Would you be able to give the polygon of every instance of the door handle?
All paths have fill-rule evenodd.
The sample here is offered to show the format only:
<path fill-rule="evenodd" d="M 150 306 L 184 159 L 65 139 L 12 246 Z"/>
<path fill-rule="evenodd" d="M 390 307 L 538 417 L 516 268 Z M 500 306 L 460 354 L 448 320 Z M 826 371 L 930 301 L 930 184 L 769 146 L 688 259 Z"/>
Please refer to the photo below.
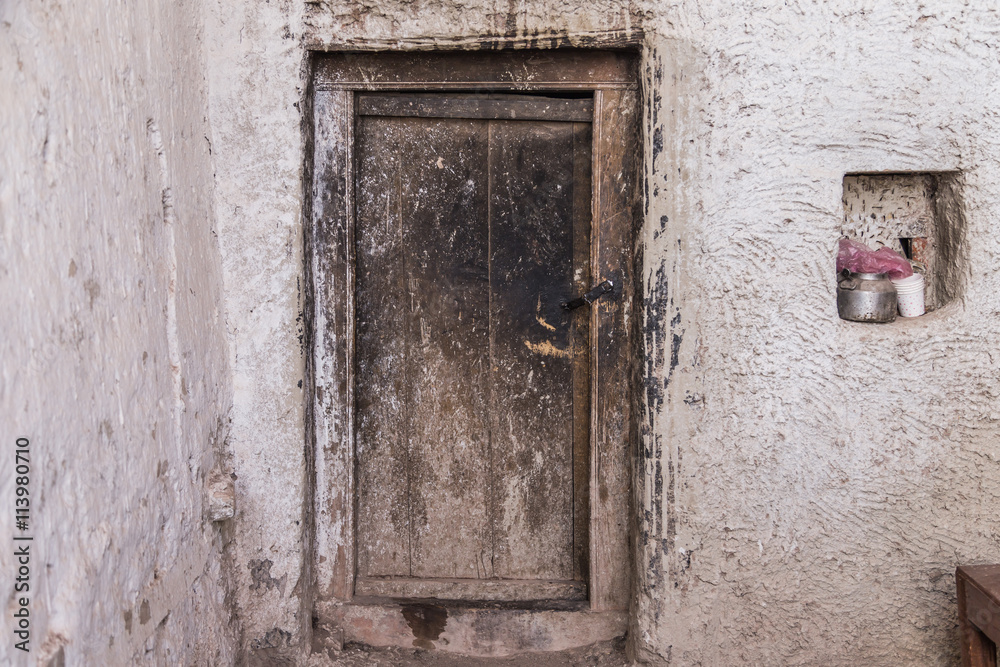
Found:
<path fill-rule="evenodd" d="M 588 305 L 597 299 L 613 290 L 614 286 L 613 282 L 609 280 L 604 280 L 582 296 L 560 304 L 563 309 L 568 310 L 572 310 L 584 305 Z"/>

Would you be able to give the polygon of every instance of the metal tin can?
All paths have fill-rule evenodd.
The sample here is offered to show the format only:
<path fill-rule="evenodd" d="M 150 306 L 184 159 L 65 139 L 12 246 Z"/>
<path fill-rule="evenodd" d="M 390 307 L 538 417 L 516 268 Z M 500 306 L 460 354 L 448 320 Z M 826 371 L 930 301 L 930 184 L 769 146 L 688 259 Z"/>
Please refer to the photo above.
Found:
<path fill-rule="evenodd" d="M 895 321 L 897 313 L 897 296 L 895 288 L 885 273 L 853 273 L 845 269 L 838 277 L 837 300 L 839 316 L 845 320 L 861 322 L 886 323 Z"/>

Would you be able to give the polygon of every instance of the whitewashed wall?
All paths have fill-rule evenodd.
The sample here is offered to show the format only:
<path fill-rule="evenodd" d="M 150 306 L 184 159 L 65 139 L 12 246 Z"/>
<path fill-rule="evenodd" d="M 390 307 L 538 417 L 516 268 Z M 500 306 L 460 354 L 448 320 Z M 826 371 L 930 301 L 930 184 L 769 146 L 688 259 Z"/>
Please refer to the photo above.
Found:
<path fill-rule="evenodd" d="M 957 646 L 952 570 L 958 563 L 996 561 L 1000 552 L 997 351 L 1000 340 L 1000 245 L 994 222 L 1000 213 L 999 15 L 988 2 L 882 0 L 618 2 L 332 2 L 207 0 L 146 9 L 59 3 L 40 10 L 0 4 L 0 141 L 0 285 L 4 290 L 0 398 L 6 432 L 33 438 L 37 562 L 58 563 L 40 576 L 33 623 L 43 659 L 62 653 L 77 665 L 148 649 L 159 660 L 232 662 L 231 627 L 250 662 L 300 655 L 309 645 L 310 589 L 303 334 L 303 118 L 309 50 L 361 45 L 473 47 L 484 36 L 550 47 L 643 29 L 645 170 L 643 247 L 643 430 L 637 447 L 639 513 L 631 648 L 646 661 L 676 665 L 954 664 Z M 836 317 L 833 275 L 845 172 L 959 171 L 966 224 L 963 298 L 922 319 L 882 326 L 849 324 Z M 203 479 L 226 440 L 236 478 L 238 514 L 225 534 L 233 623 L 224 600 L 223 536 L 201 522 Z M 12 588 L 10 556 L 0 553 L 0 583 Z M 0 499 L 13 497 L 13 477 L 2 468 Z"/>
<path fill-rule="evenodd" d="M 0 663 L 25 665 L 232 664 L 235 652 L 221 569 L 221 534 L 203 518 L 204 480 L 223 448 L 232 393 L 222 308 L 220 258 L 213 228 L 211 146 L 200 4 L 184 0 L 170 3 L 70 2 L 0 2 L 0 385 L 0 528 L 0 583 L 6 603 L 0 626 Z M 11 535 L 32 535 L 30 569 L 31 655 L 15 650 L 12 623 L 15 567 Z M 14 438 L 30 438 L 31 515 L 28 531 L 14 530 Z"/>
<path fill-rule="evenodd" d="M 680 664 L 955 664 L 958 646 L 953 571 L 958 563 L 997 561 L 1000 552 L 997 348 L 1000 306 L 997 296 L 998 216 L 997 45 L 1000 17 L 989 3 L 937 2 L 717 3 L 682 4 L 650 21 L 654 88 L 663 94 L 664 108 L 654 108 L 653 134 L 662 126 L 663 148 L 651 165 L 646 247 L 650 375 L 644 524 L 640 570 L 644 576 L 635 638 L 648 656 Z M 832 279 L 844 172 L 960 170 L 966 219 L 965 298 L 918 320 L 878 326 L 838 320 Z"/>
<path fill-rule="evenodd" d="M 233 596 L 243 629 L 242 651 L 256 662 L 296 655 L 307 645 L 311 616 L 307 562 L 307 478 L 305 466 L 305 420 L 303 292 L 307 278 L 303 272 L 303 92 L 306 86 L 299 3 L 276 0 L 268 3 L 209 2 L 207 15 L 211 121 L 215 141 L 216 187 L 216 214 L 219 224 L 234 393 L 230 442 L 239 509 L 234 524 L 233 560 L 235 564 Z"/>
<path fill-rule="evenodd" d="M 237 541 L 238 593 L 250 646 L 278 627 L 294 645 L 310 603 L 303 596 L 301 546 L 305 473 L 299 337 L 303 139 L 301 114 L 307 49 L 379 44 L 388 47 L 475 45 L 481 36 L 577 42 L 614 30 L 644 30 L 646 193 L 643 241 L 645 413 L 638 484 L 641 501 L 633 646 L 644 659 L 675 664 L 952 664 L 957 652 L 952 570 L 958 563 L 996 560 L 1000 541 L 1000 466 L 997 448 L 1000 388 L 994 367 L 1000 324 L 998 236 L 993 223 L 1000 212 L 997 47 L 1000 16 L 987 2 L 750 2 L 521 2 L 281 2 L 249 6 L 217 0 L 212 8 L 212 130 L 227 145 L 218 152 L 218 200 L 236 381 L 233 439 L 247 534 Z M 920 320 L 879 327 L 844 323 L 836 315 L 833 274 L 844 174 L 850 171 L 961 171 L 967 230 L 964 299 Z M 252 564 L 270 560 L 269 575 L 255 588 Z"/>

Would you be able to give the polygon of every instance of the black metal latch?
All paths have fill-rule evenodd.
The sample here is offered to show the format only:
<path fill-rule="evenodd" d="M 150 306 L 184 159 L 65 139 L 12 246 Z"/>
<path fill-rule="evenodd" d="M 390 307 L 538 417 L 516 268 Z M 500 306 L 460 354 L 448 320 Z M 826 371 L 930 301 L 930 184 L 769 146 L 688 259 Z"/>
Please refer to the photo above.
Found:
<path fill-rule="evenodd" d="M 604 280 L 584 295 L 575 299 L 561 303 L 561 307 L 566 310 L 572 310 L 584 305 L 588 305 L 597 299 L 613 290 L 614 286 L 611 280 Z"/>

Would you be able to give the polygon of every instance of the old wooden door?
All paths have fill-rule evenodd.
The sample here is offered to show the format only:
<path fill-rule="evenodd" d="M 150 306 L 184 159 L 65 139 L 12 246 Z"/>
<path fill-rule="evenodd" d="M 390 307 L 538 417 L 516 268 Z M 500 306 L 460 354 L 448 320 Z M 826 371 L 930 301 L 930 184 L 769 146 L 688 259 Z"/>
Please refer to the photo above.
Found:
<path fill-rule="evenodd" d="M 636 180 L 641 155 L 637 114 L 637 58 L 626 52 L 569 50 L 429 53 L 335 53 L 316 55 L 313 79 L 308 243 L 310 343 L 306 388 L 311 393 L 310 432 L 315 501 L 312 528 L 315 641 L 325 636 L 374 644 L 416 645 L 461 653 L 490 654 L 568 648 L 618 636 L 626 629 L 630 584 L 628 513 L 633 440 L 631 338 Z M 567 313 L 559 305 L 607 279 L 615 289 L 590 305 Z"/>
<path fill-rule="evenodd" d="M 592 96 L 373 93 L 358 96 L 355 135 L 357 561 L 356 592 L 361 595 L 484 600 L 585 599 L 587 578 L 590 390 L 589 309 L 567 310 L 560 305 L 590 288 L 591 148 Z"/>

